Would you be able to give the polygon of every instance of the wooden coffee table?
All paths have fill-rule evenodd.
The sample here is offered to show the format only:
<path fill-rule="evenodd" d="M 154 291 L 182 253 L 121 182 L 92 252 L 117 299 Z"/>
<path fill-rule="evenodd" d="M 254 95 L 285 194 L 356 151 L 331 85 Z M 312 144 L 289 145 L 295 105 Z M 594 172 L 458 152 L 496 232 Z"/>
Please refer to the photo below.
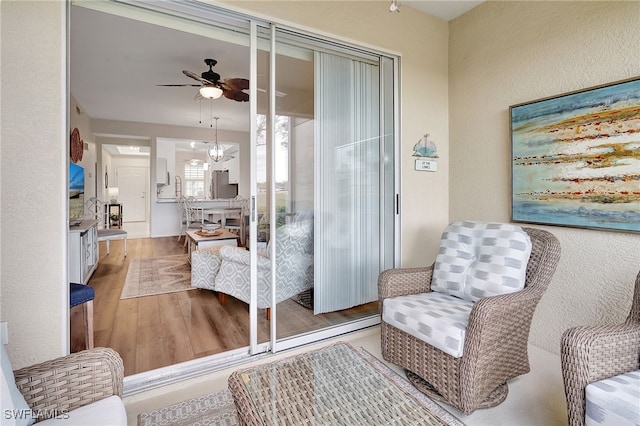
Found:
<path fill-rule="evenodd" d="M 370 425 L 374 424 L 439 425 L 463 425 L 460 421 L 416 389 L 406 380 L 364 350 L 357 350 L 345 343 L 338 343 L 327 347 L 264 365 L 234 372 L 229 376 L 228 385 L 237 409 L 240 424 L 257 425 Z"/>
<path fill-rule="evenodd" d="M 227 230 L 222 229 L 220 235 L 202 235 L 198 233 L 198 231 L 186 231 L 188 242 L 188 259 L 191 260 L 191 254 L 194 250 L 226 245 L 237 246 L 238 242 L 239 236 Z"/>

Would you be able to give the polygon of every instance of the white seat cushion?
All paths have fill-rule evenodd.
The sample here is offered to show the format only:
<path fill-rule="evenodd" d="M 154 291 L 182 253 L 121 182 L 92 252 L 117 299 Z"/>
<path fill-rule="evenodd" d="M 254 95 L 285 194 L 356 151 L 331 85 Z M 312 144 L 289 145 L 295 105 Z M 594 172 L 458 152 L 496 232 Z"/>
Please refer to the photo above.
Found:
<path fill-rule="evenodd" d="M 48 419 L 37 423 L 38 425 L 47 426 L 69 426 L 73 425 L 82 426 L 127 426 L 127 420 L 126 411 L 122 400 L 117 396 L 112 396 L 71 411 L 64 415 L 59 415 L 59 418 Z"/>
<path fill-rule="evenodd" d="M 589 384 L 586 388 L 586 408 L 585 423 L 587 426 L 594 425 L 615 425 L 619 426 L 640 424 L 640 370 L 632 372 L 626 373 L 610 378 Z"/>
<path fill-rule="evenodd" d="M 454 357 L 458 358 L 462 356 L 464 348 L 464 343 L 469 316 L 474 303 L 456 297 L 436 292 L 426 293 L 388 298 L 383 301 L 383 321 L 433 346 Z"/>
<path fill-rule="evenodd" d="M 33 424 L 36 421 L 33 417 L 29 406 L 17 387 L 10 360 L 6 351 L 5 345 L 0 342 L 0 407 L 2 410 L 0 424 L 10 426 L 24 426 Z"/>
<path fill-rule="evenodd" d="M 431 286 L 432 290 L 448 294 L 470 301 L 476 301 L 481 298 L 521 291 L 524 287 L 527 266 L 531 251 L 531 243 L 529 235 L 521 228 L 510 224 L 475 222 L 453 222 L 446 228 L 441 237 L 439 253 L 436 258 Z"/>

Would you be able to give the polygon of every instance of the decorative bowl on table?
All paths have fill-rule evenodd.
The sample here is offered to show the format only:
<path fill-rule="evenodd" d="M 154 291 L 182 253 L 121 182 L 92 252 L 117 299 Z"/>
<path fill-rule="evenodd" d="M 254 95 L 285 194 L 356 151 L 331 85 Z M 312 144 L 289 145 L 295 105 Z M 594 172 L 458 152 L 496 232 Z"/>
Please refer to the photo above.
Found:
<path fill-rule="evenodd" d="M 201 226 L 201 229 L 197 233 L 203 236 L 215 236 L 219 235 L 223 232 L 222 231 L 219 224 L 205 224 Z"/>

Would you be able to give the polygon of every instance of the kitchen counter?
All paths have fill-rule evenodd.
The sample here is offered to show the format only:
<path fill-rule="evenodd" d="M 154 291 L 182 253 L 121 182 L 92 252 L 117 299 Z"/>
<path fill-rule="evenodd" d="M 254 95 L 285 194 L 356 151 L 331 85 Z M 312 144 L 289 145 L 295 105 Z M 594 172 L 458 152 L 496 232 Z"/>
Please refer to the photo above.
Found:
<path fill-rule="evenodd" d="M 157 198 L 155 203 L 151 205 L 151 237 L 160 237 L 175 236 L 179 235 L 181 227 L 180 219 L 181 213 L 178 208 L 178 203 L 176 198 Z M 202 209 L 227 209 L 232 207 L 233 199 L 205 199 L 192 202 L 192 206 Z"/>

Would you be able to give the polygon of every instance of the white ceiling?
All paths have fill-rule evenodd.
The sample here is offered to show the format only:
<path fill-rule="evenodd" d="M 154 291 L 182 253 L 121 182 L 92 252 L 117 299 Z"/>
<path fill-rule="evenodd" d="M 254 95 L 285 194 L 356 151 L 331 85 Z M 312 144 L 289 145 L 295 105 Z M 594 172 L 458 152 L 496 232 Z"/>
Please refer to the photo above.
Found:
<path fill-rule="evenodd" d="M 413 8 L 440 18 L 446 21 L 449 21 L 467 12 L 485 1 L 485 0 L 476 1 L 458 0 L 441 1 L 421 0 L 410 0 L 408 1 L 400 0 L 400 12 L 403 5 Z"/>
<path fill-rule="evenodd" d="M 194 100 L 198 87 L 158 87 L 162 84 L 198 84 L 195 80 L 184 75 L 181 70 L 188 70 L 198 74 L 208 70 L 204 58 L 213 58 L 219 62 L 214 69 L 223 78 L 249 78 L 249 48 L 231 37 L 230 41 L 214 40 L 209 37 L 172 29 L 72 5 L 71 9 L 70 76 L 71 93 L 77 100 L 83 112 L 93 119 L 99 119 L 166 124 L 193 127 L 211 127 L 213 116 L 220 117 L 218 124 L 221 130 L 246 131 L 249 127 L 249 102 L 242 103 L 223 98 L 198 102 Z M 277 97 L 277 108 L 310 113 L 312 106 L 313 68 L 308 61 L 286 57 L 281 61 L 279 57 L 277 89 L 287 95 Z M 408 6 L 448 20 L 476 6 L 481 1 L 400 1 L 400 7 Z M 258 66 L 258 88 L 266 87 L 266 78 Z M 258 92 L 259 109 L 266 99 L 264 92 Z"/>
<path fill-rule="evenodd" d="M 156 123 L 194 127 L 211 127 L 211 115 L 220 117 L 219 128 L 223 129 L 244 130 L 248 129 L 249 102 L 241 103 L 223 98 L 213 101 L 198 102 L 194 100 L 198 87 L 159 87 L 160 84 L 198 84 L 181 72 L 186 69 L 199 74 L 209 69 L 204 62 L 205 57 L 218 60 L 218 65 L 213 69 L 224 78 L 235 77 L 248 78 L 249 66 L 249 49 L 239 45 L 221 41 L 213 41 L 209 38 L 100 12 L 72 5 L 71 20 L 70 77 L 71 92 L 87 115 L 94 119 L 118 120 L 149 123 Z"/>

